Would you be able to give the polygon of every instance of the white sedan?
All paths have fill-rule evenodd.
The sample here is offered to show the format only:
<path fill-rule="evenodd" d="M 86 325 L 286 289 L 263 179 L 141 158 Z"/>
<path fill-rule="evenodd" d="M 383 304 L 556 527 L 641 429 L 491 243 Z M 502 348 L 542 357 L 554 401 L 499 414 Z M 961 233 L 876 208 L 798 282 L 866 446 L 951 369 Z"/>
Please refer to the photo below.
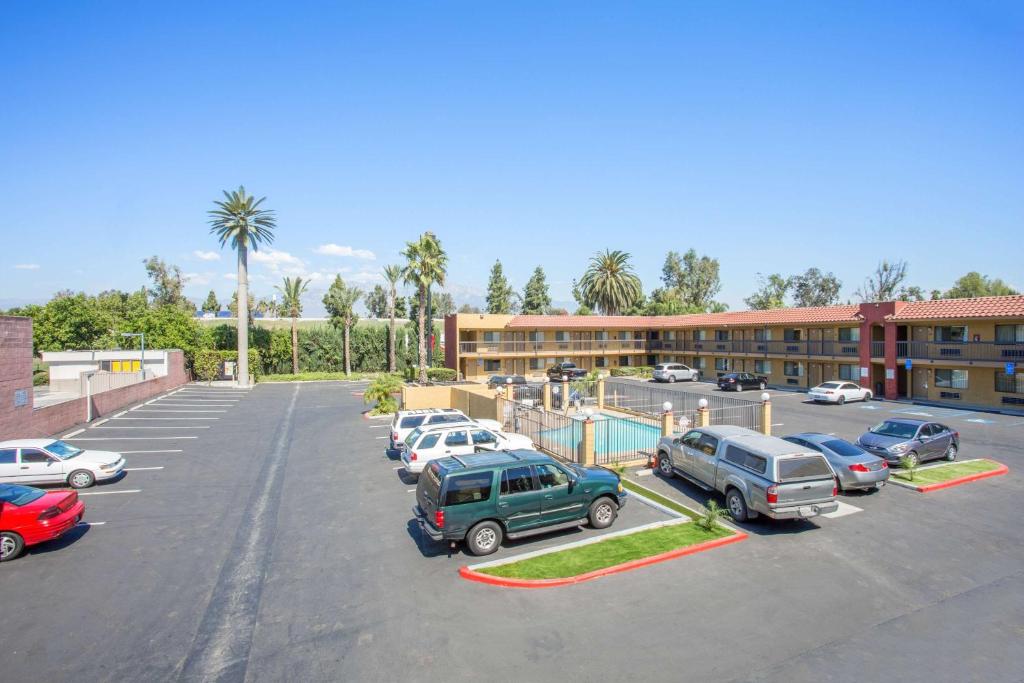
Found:
<path fill-rule="evenodd" d="M 23 439 L 0 442 L 0 483 L 28 485 L 33 484 L 66 484 L 77 489 L 90 487 L 97 481 L 112 479 L 122 473 L 126 461 L 120 453 L 94 450 L 83 450 L 59 440 L 49 439 Z"/>
<path fill-rule="evenodd" d="M 808 397 L 815 402 L 829 402 L 841 405 L 848 401 L 870 401 L 873 395 L 871 391 L 852 382 L 838 381 L 832 381 L 823 383 L 809 390 Z"/>

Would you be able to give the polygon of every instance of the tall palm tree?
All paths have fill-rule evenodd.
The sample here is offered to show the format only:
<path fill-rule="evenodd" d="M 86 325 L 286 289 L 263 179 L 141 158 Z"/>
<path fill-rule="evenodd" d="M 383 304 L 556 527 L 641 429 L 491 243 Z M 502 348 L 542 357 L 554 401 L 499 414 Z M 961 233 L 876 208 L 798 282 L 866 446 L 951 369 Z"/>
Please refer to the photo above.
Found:
<path fill-rule="evenodd" d="M 606 250 L 596 254 L 591 259 L 588 267 L 580 281 L 579 286 L 584 303 L 597 308 L 607 315 L 617 315 L 631 306 L 642 297 L 642 284 L 629 262 L 630 254 L 619 250 Z"/>
<path fill-rule="evenodd" d="M 436 236 L 430 232 L 424 232 L 417 241 L 409 242 L 401 255 L 407 259 L 407 264 L 403 272 L 403 280 L 416 288 L 418 299 L 418 345 L 419 381 L 427 382 L 427 348 L 426 343 L 427 291 L 432 284 L 444 285 L 448 258 Z M 433 322 L 431 315 L 430 325 L 432 329 Z"/>
<path fill-rule="evenodd" d="M 284 277 L 283 284 L 275 287 L 282 293 L 282 299 L 278 310 L 292 318 L 291 328 L 292 346 L 292 364 L 293 374 L 298 374 L 297 320 L 301 313 L 302 309 L 301 297 L 308 287 L 309 282 L 299 277 L 294 278 Z"/>
<path fill-rule="evenodd" d="M 265 199 L 248 195 L 242 185 L 237 191 L 223 191 L 225 200 L 214 202 L 217 208 L 209 211 L 211 234 L 216 235 L 222 248 L 230 240 L 232 248 L 237 251 L 238 301 L 247 302 L 249 298 L 247 276 L 247 249 L 257 250 L 260 244 L 269 244 L 273 243 L 276 221 L 273 210 L 259 208 Z M 249 387 L 248 351 L 248 306 L 238 306 L 238 386 Z"/>
<path fill-rule="evenodd" d="M 350 334 L 352 328 L 358 320 L 358 316 L 355 312 L 355 306 L 364 292 L 356 287 L 348 287 L 339 274 L 335 279 L 322 301 L 331 319 L 331 324 L 336 327 L 340 324 L 343 328 L 344 350 L 344 363 L 346 376 L 351 374 Z"/>
<path fill-rule="evenodd" d="M 388 284 L 387 314 L 390 320 L 389 325 L 389 344 L 388 369 L 390 373 L 396 371 L 396 351 L 395 347 L 396 341 L 396 316 L 395 314 L 398 282 L 402 279 L 403 273 L 401 266 L 397 265 L 388 265 L 384 267 L 383 273 Z"/>

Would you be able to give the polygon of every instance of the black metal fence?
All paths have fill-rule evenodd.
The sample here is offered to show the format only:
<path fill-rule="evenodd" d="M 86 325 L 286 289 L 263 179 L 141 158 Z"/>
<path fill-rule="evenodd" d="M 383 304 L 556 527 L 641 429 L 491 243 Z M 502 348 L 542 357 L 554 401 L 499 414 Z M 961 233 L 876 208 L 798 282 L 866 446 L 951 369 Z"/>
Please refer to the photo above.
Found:
<path fill-rule="evenodd" d="M 602 465 L 613 465 L 617 463 L 643 458 L 655 453 L 662 434 L 661 418 L 650 416 L 614 417 L 601 415 L 594 418 L 594 439 L 595 463 Z"/>
<path fill-rule="evenodd" d="M 528 436 L 537 446 L 559 458 L 569 462 L 582 463 L 581 443 L 582 439 L 582 425 L 581 421 L 553 411 L 547 411 L 520 403 L 506 402 L 511 408 L 511 424 L 506 425 L 517 433 Z"/>
<path fill-rule="evenodd" d="M 618 408 L 650 415 L 661 415 L 666 402 L 671 403 L 675 420 L 684 415 L 690 425 L 695 424 L 700 400 L 706 400 L 712 424 L 725 424 L 741 426 L 761 431 L 761 403 L 717 393 L 706 393 L 686 390 L 682 388 L 669 390 L 626 380 L 607 380 L 605 386 L 605 407 Z"/>

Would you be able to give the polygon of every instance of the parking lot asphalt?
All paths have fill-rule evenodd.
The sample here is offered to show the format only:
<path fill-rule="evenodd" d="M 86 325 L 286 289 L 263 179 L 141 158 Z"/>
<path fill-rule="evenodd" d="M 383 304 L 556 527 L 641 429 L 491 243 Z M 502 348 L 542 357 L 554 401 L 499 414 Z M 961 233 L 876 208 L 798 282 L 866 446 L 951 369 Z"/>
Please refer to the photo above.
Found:
<path fill-rule="evenodd" d="M 385 450 L 387 421 L 362 419 L 358 384 L 261 384 L 248 393 L 191 386 L 75 435 L 75 445 L 129 451 L 125 478 L 88 490 L 86 522 L 96 522 L 0 568 L 5 619 L 0 620 L 0 659 L 6 680 L 224 680 L 381 681 L 404 680 L 587 681 L 631 677 L 644 680 L 799 681 L 918 681 L 951 680 L 1018 681 L 1024 668 L 1024 535 L 1017 520 L 1023 488 L 1013 424 L 968 423 L 962 431 L 962 457 L 992 457 L 1010 465 L 1011 474 L 926 496 L 899 487 L 842 497 L 853 510 L 832 519 L 743 525 L 752 537 L 743 543 L 576 586 L 538 590 L 503 589 L 464 581 L 455 572 L 473 559 L 423 539 L 412 520 L 413 494 Z M 782 397 L 775 399 L 774 422 L 849 436 L 883 414 L 850 406 L 810 406 Z M 704 493 L 680 481 L 645 476 L 637 481 L 682 500 L 702 501 Z M 578 532 L 516 543 L 505 555 L 582 537 Z M 631 502 L 618 522 L 643 523 L 654 512 Z"/>

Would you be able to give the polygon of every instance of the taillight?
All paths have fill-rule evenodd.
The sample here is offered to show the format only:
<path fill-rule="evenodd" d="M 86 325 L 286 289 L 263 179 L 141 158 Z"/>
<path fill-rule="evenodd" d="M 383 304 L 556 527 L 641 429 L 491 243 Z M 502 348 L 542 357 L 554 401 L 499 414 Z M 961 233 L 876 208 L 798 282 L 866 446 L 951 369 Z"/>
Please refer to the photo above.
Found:
<path fill-rule="evenodd" d="M 848 469 L 853 472 L 870 472 L 869 468 L 863 464 L 857 463 L 849 466 Z"/>
<path fill-rule="evenodd" d="M 50 519 L 57 517 L 60 513 L 60 509 L 57 507 L 50 507 L 40 513 L 38 517 L 38 521 L 42 521 Z"/>
<path fill-rule="evenodd" d="M 881 463 L 881 469 L 886 469 L 889 467 L 887 461 L 883 460 Z"/>
<path fill-rule="evenodd" d="M 416 452 L 412 452 L 410 456 L 410 460 L 413 461 L 417 460 L 417 456 L 418 457 Z"/>
<path fill-rule="evenodd" d="M 778 489 L 777 485 L 770 485 L 766 490 L 766 499 L 769 504 L 776 503 L 778 502 Z"/>
<path fill-rule="evenodd" d="M 836 479 L 834 478 L 833 483 L 834 481 L 833 485 L 832 496 L 835 497 L 838 495 L 838 483 Z"/>
<path fill-rule="evenodd" d="M 393 432 L 392 435 L 392 441 L 396 443 L 398 443 L 399 439 L 399 435 L 397 432 Z"/>
<path fill-rule="evenodd" d="M 958 431 L 954 431 L 952 434 L 952 437 L 958 439 L 959 437 L 959 433 Z"/>
<path fill-rule="evenodd" d="M 434 517 L 434 523 L 436 528 L 440 529 L 444 528 L 444 513 L 443 509 L 436 509 Z"/>

